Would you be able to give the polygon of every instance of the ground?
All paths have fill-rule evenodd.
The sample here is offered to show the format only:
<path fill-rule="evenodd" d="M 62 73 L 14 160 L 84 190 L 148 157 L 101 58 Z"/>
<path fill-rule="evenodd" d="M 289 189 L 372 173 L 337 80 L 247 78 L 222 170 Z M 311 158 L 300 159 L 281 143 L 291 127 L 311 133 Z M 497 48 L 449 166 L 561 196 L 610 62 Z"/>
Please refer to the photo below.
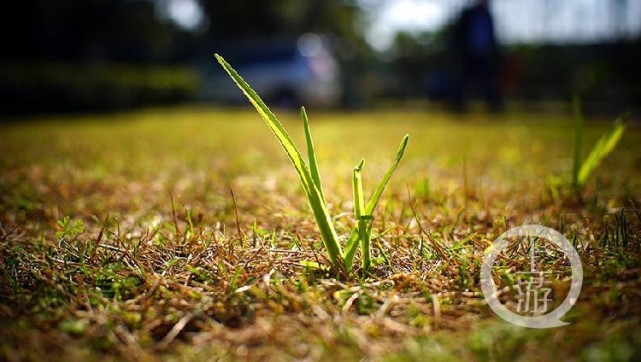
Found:
<path fill-rule="evenodd" d="M 315 224 L 294 170 L 261 118 L 250 109 L 211 109 L 197 106 L 139 111 L 108 115 L 54 116 L 15 121 L 1 126 L 0 159 L 0 360 L 207 360 L 211 359 L 406 360 L 631 360 L 641 358 L 641 153 L 641 129 L 632 121 L 619 145 L 578 195 L 567 186 L 572 168 L 574 126 L 569 112 L 448 115 L 421 108 L 344 113 L 308 110 L 330 211 L 343 238 L 352 226 L 351 171 L 361 158 L 367 159 L 363 176 L 366 195 L 370 193 L 392 160 L 402 135 L 410 133 L 409 148 L 375 212 L 373 254 L 379 262 L 369 275 L 328 272 L 303 268 L 301 261 L 326 262 Z M 567 326 L 540 330 L 514 326 L 497 317 L 485 303 L 478 280 L 484 251 L 507 229 L 527 223 L 541 224 L 561 231 L 578 250 L 584 269 L 583 290 L 574 308 L 563 318 Z M 502 257 L 495 279 L 509 278 L 528 258 L 513 252 Z M 276 111 L 295 141 L 304 146 L 302 126 L 295 112 Z M 587 123 L 585 144 L 591 146 L 613 119 L 604 116 Z M 553 281 L 555 300 L 562 300 L 570 282 L 566 274 Z M 559 255 L 544 264 L 567 270 L 566 260 Z"/>

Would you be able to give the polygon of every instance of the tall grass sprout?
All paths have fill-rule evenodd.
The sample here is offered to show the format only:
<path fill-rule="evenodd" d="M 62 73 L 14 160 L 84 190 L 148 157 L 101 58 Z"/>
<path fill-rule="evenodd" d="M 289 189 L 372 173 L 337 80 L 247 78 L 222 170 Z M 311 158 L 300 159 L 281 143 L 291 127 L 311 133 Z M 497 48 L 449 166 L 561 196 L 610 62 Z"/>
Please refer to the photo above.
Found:
<path fill-rule="evenodd" d="M 307 162 L 303 157 L 301 153 L 283 126 L 259 96 L 241 76 L 217 53 L 215 57 L 245 95 L 266 123 L 285 151 L 297 173 L 304 191 L 307 197 L 328 258 L 333 267 L 337 270 L 352 271 L 353 260 L 357 246 L 361 246 L 363 272 L 367 273 L 371 266 L 371 231 L 373 219 L 373 212 L 385 188 L 403 156 L 410 136 L 405 135 L 400 144 L 395 160 L 382 179 L 371 198 L 365 205 L 361 174 L 364 163 L 364 159 L 353 169 L 353 183 L 354 211 L 356 219 L 356 225 L 352 230 L 347 240 L 345 251 L 343 250 L 328 210 L 323 189 L 308 118 L 304 107 L 301 108 L 301 116 L 304 128 L 307 150 Z"/>

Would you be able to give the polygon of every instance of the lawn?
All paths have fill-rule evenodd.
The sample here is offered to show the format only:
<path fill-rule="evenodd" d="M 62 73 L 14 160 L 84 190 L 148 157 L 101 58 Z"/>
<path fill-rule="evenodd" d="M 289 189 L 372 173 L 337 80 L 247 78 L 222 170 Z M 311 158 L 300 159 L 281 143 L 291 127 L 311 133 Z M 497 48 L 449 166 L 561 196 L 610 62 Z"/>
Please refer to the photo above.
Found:
<path fill-rule="evenodd" d="M 364 157 L 367 161 L 363 176 L 366 199 L 389 166 L 403 134 L 410 134 L 409 146 L 374 215 L 373 256 L 376 262 L 370 273 L 348 275 L 302 266 L 306 260 L 328 265 L 306 197 L 284 152 L 259 116 L 249 106 L 238 109 L 195 107 L 141 110 L 109 115 L 49 116 L 0 125 L 0 359 L 5 360 L 207 360 L 211 359 L 408 360 L 632 360 L 641 358 L 641 129 L 632 121 L 619 144 L 577 197 L 566 185 L 571 176 L 575 125 L 569 112 L 451 115 L 420 108 L 341 112 L 308 110 L 327 201 L 339 235 L 344 239 L 353 226 L 352 169 Z M 574 308 L 563 318 L 569 326 L 539 330 L 513 326 L 495 315 L 484 300 L 479 283 L 483 251 L 508 228 L 532 222 L 559 230 L 574 244 L 583 262 L 583 290 Z M 298 112 L 275 111 L 301 149 L 306 143 Z M 586 123 L 585 145 L 589 148 L 614 119 L 601 117 Z M 553 286 L 561 295 L 570 282 L 561 277 Z M 504 261 L 506 277 L 512 264 L 523 258 Z"/>

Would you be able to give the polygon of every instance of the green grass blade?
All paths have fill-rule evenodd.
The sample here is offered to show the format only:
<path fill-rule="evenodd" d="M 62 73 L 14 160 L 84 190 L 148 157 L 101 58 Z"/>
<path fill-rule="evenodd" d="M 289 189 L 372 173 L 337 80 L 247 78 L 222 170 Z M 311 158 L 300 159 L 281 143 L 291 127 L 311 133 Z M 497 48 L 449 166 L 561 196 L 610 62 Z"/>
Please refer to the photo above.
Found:
<path fill-rule="evenodd" d="M 402 159 L 408 143 L 409 135 L 405 135 L 402 140 L 399 146 L 396 157 L 393 163 L 386 173 L 376 189 L 372 197 L 365 208 L 365 214 L 371 215 L 377 204 L 383 192 L 393 173 Z"/>
<path fill-rule="evenodd" d="M 282 125 L 275 116 L 258 95 L 230 65 L 219 54 L 214 55 L 218 61 L 246 96 L 267 124 L 282 146 L 297 172 L 300 178 L 303 188 L 306 193 L 324 244 L 330 260 L 334 266 L 341 267 L 344 256 L 339 243 L 338 238 L 322 195 L 320 191 L 316 186 L 310 171 L 301 154 L 291 138 Z"/>
<path fill-rule="evenodd" d="M 573 174 L 572 182 L 572 186 L 576 191 L 579 187 L 579 170 L 581 169 L 583 149 L 584 120 L 581 109 L 581 105 L 580 98 L 576 95 L 573 99 L 573 108 L 575 119 L 575 146 Z"/>
<path fill-rule="evenodd" d="M 364 219 L 365 213 L 362 177 L 361 173 L 364 164 L 364 160 L 361 160 L 359 164 L 353 169 L 353 188 L 354 210 L 355 217 L 358 221 L 358 228 L 357 232 L 358 236 L 358 240 L 360 240 L 363 264 L 363 270 L 368 270 L 371 263 L 371 254 L 369 248 L 369 239 L 367 236 L 367 224 Z"/>
<path fill-rule="evenodd" d="M 301 115 L 303 122 L 306 140 L 307 145 L 308 157 L 308 161 L 311 174 L 312 178 L 322 197 L 325 202 L 325 198 L 323 190 L 319 171 L 316 158 L 314 146 L 308 119 L 305 108 L 301 106 Z"/>
<path fill-rule="evenodd" d="M 362 165 L 362 161 L 354 170 L 354 193 L 355 213 L 358 219 L 358 225 L 352 230 L 346 243 L 345 256 L 345 264 L 347 271 L 351 270 L 354 255 L 360 240 L 363 253 L 363 264 L 365 271 L 369 266 L 369 235 L 371 234 L 372 214 L 383 192 L 393 173 L 402 159 L 408 143 L 409 135 L 405 135 L 399 146 L 395 160 L 382 179 L 370 200 L 362 211 L 357 206 L 357 199 L 356 194 L 358 189 L 357 180 L 360 182 L 360 176 Z M 360 191 L 362 195 L 362 182 Z M 360 215 L 355 211 L 360 210 Z"/>
<path fill-rule="evenodd" d="M 359 236 L 359 229 L 358 225 L 352 229 L 346 243 L 344 261 L 345 267 L 348 272 L 352 270 L 353 259 L 358 246 Z"/>
<path fill-rule="evenodd" d="M 367 219 L 365 217 L 361 217 L 358 222 L 358 231 L 361 248 L 362 258 L 362 268 L 365 273 L 370 269 L 371 263 L 371 254 L 370 239 L 371 225 L 372 221 L 371 218 Z"/>
<path fill-rule="evenodd" d="M 361 160 L 359 164 L 353 169 L 353 184 L 354 212 L 358 222 L 358 240 L 360 241 L 362 258 L 362 267 L 364 272 L 368 271 L 371 265 L 370 235 L 372 218 L 371 214 L 365 214 L 364 200 L 362 178 L 362 169 L 364 165 L 364 160 Z"/>
<path fill-rule="evenodd" d="M 354 167 L 353 172 L 353 193 L 354 209 L 354 213 L 357 219 L 358 219 L 365 214 L 364 201 L 363 188 L 361 172 L 364 165 L 364 160 L 362 159 L 358 165 Z"/>
<path fill-rule="evenodd" d="M 220 55 L 215 54 L 216 58 L 230 76 L 245 95 L 268 125 L 270 129 L 281 144 L 296 169 L 299 173 L 307 167 L 303 159 L 293 141 L 276 117 L 257 94 L 231 66 Z M 301 181 L 303 182 L 306 189 L 309 189 L 309 185 L 305 184 L 307 180 L 301 176 Z"/>
<path fill-rule="evenodd" d="M 371 237 L 371 232 L 373 217 L 364 214 L 358 221 L 357 226 L 352 229 L 350 234 L 346 243 L 345 256 L 344 261 L 345 267 L 348 272 L 352 270 L 354 255 L 359 245 L 369 251 L 369 244 Z M 369 267 L 371 256 L 371 252 L 363 253 L 363 267 L 366 272 Z M 364 244 L 363 240 L 367 240 Z"/>
<path fill-rule="evenodd" d="M 578 173 L 577 184 L 579 187 L 583 187 L 593 172 L 601 163 L 614 149 L 620 140 L 626 127 L 624 120 L 628 117 L 629 113 L 625 113 L 616 120 L 608 132 L 601 136 L 583 163 Z"/>

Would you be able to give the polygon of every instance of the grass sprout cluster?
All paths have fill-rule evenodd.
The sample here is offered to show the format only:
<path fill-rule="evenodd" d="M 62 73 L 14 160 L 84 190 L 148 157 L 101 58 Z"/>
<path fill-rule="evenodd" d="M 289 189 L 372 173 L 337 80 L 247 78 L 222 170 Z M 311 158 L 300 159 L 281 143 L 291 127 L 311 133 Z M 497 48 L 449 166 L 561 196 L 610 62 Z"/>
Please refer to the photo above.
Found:
<path fill-rule="evenodd" d="M 329 213 L 323 189 L 308 118 L 304 106 L 300 110 L 305 134 L 308 157 L 306 161 L 284 127 L 255 91 L 250 86 L 219 54 L 214 55 L 218 61 L 246 96 L 267 124 L 285 151 L 299 176 L 302 186 L 307 197 L 323 242 L 328 259 L 334 269 L 348 272 L 352 271 L 355 253 L 359 245 L 361 246 L 362 260 L 362 272 L 367 273 L 372 264 L 370 243 L 373 218 L 373 213 L 388 182 L 404 155 L 410 135 L 405 135 L 400 144 L 394 161 L 378 185 L 369 201 L 365 203 L 362 179 L 363 159 L 353 170 L 353 183 L 354 213 L 358 223 L 352 230 L 343 249 Z"/>

